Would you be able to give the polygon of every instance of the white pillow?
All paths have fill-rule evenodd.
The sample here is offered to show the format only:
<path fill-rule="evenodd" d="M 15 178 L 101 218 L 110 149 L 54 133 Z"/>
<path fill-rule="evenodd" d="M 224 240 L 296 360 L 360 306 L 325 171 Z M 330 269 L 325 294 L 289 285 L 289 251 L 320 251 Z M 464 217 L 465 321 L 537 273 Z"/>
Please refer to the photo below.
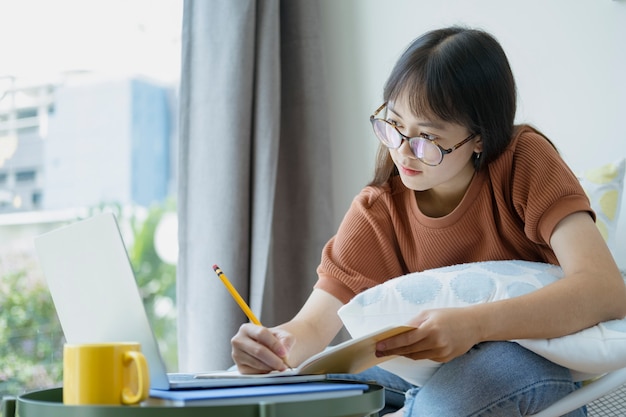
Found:
<path fill-rule="evenodd" d="M 362 292 L 341 308 L 338 313 L 351 336 L 356 338 L 389 325 L 404 324 L 421 310 L 445 307 L 459 307 L 511 298 L 528 293 L 556 281 L 562 277 L 561 267 L 542 263 L 515 260 L 511 261 L 496 261 L 462 264 L 414 273 L 393 279 Z M 551 339 L 527 339 L 514 341 L 530 350 L 556 363 L 571 369 L 575 380 L 581 380 L 626 366 L 626 319 L 606 322 L 567 336 Z M 441 364 L 430 360 L 412 360 L 401 356 L 378 365 L 421 387 Z"/>

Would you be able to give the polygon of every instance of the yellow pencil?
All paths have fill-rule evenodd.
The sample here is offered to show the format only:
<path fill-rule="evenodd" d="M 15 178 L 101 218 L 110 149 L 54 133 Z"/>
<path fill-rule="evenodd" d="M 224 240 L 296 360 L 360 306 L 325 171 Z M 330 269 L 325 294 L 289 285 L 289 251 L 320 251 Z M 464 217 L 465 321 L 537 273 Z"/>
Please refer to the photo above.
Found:
<path fill-rule="evenodd" d="M 213 268 L 219 278 L 226 287 L 228 291 L 252 323 L 257 325 L 261 325 L 261 323 L 237 291 L 232 285 L 226 276 L 223 272 L 217 265 L 213 265 Z"/>
<path fill-rule="evenodd" d="M 263 325 L 261 323 L 237 291 L 232 285 L 226 276 L 223 272 L 217 265 L 213 265 L 213 268 L 219 278 L 226 287 L 228 291 L 246 315 L 253 324 L 261 326 Z M 292 367 L 287 363 L 286 358 L 282 358 L 284 363 L 288 367 L 286 368 L 292 369 Z"/>

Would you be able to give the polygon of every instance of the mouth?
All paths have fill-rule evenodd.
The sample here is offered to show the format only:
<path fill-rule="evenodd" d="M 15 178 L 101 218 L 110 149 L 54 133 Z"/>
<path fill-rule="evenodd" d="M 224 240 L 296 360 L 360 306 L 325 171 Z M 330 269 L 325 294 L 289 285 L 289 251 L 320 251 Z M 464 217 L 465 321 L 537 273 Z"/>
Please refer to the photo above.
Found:
<path fill-rule="evenodd" d="M 409 176 L 413 176 L 421 174 L 421 171 L 411 169 L 401 165 L 399 167 L 399 171 L 403 174 Z"/>

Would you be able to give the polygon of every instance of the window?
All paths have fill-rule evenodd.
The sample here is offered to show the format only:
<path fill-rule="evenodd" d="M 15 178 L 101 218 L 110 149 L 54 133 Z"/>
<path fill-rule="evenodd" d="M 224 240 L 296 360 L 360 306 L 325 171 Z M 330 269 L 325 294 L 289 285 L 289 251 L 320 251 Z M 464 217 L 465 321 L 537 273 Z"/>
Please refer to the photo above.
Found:
<path fill-rule="evenodd" d="M 22 23 L 32 20 L 32 5 L 28 2 L 0 2 L 0 38 L 8 39 L 17 47 L 4 50 L 0 81 L 0 395 L 18 395 L 26 391 L 60 385 L 62 381 L 62 362 L 63 334 L 32 243 L 34 236 L 102 210 L 115 212 L 121 227 L 143 300 L 168 370 L 177 371 L 177 346 L 175 290 L 176 265 L 167 262 L 155 249 L 155 234 L 164 216 L 176 212 L 176 197 L 171 187 L 175 174 L 172 170 L 176 120 L 183 1 L 179 0 L 134 0 L 123 2 L 82 2 L 78 0 L 58 0 L 37 2 L 38 13 L 47 18 L 38 20 L 37 31 L 47 36 L 33 37 L 33 27 Z M 150 100 L 137 100 L 147 95 Z"/>
<path fill-rule="evenodd" d="M 18 109 L 16 113 L 17 113 L 17 119 L 37 118 L 38 114 L 38 109 L 36 108 L 24 108 L 22 109 Z"/>
<path fill-rule="evenodd" d="M 40 191 L 34 191 L 31 195 L 31 202 L 33 207 L 36 208 L 40 208 L 41 205 L 42 195 Z"/>
<path fill-rule="evenodd" d="M 15 177 L 17 183 L 21 183 L 34 182 L 36 177 L 36 171 L 32 170 L 27 170 L 23 171 L 20 171 L 16 172 Z"/>

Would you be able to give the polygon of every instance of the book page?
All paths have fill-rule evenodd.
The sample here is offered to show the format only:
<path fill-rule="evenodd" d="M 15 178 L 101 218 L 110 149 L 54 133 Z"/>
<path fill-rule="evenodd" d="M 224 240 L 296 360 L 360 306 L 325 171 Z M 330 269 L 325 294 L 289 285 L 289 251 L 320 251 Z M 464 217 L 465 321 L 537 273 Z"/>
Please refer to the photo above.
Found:
<path fill-rule="evenodd" d="M 327 349 L 309 358 L 296 368 L 283 371 L 276 371 L 265 374 L 242 374 L 235 370 L 231 371 L 220 371 L 200 374 L 195 378 L 263 378 L 282 377 L 300 375 L 323 375 L 331 373 L 358 373 L 378 364 L 391 359 L 396 356 L 388 356 L 379 358 L 375 356 L 375 347 L 377 342 L 414 329 L 410 326 L 399 325 L 384 328 L 359 338 L 349 340 Z"/>
<path fill-rule="evenodd" d="M 356 339 L 352 339 L 330 348 L 315 355 L 303 362 L 297 369 L 297 374 L 317 374 L 340 373 L 358 373 L 385 361 L 390 360 L 396 356 L 376 357 L 375 353 L 376 349 L 376 345 L 379 341 L 416 329 L 410 326 L 390 326 Z"/>

